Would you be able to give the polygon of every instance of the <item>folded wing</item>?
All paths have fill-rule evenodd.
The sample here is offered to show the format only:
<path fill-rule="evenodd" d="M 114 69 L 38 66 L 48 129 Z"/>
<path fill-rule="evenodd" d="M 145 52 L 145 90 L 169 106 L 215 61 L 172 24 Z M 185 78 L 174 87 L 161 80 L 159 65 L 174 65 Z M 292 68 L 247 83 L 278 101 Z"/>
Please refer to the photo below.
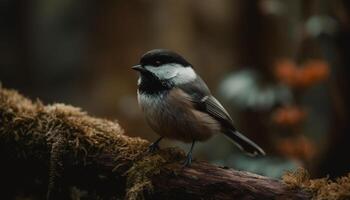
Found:
<path fill-rule="evenodd" d="M 194 103 L 195 107 L 199 110 L 208 114 L 218 121 L 222 127 L 222 132 L 228 137 L 242 150 L 253 156 L 258 155 L 265 155 L 265 153 L 259 146 L 239 132 L 236 129 L 233 124 L 233 122 L 229 114 L 216 98 L 211 95 L 209 89 L 201 78 L 197 76 L 197 78 L 194 82 L 186 84 L 179 86 L 182 90 L 188 94 L 190 98 L 189 100 Z"/>

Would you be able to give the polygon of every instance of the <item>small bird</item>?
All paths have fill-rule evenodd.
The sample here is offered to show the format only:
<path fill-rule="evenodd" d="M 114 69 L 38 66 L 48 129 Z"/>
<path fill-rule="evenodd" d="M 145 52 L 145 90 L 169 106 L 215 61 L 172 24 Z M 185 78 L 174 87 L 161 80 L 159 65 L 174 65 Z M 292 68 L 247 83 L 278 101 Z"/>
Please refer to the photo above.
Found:
<path fill-rule="evenodd" d="M 192 158 L 192 152 L 196 141 L 203 141 L 207 140 L 213 135 L 219 133 L 223 133 L 233 141 L 240 149 L 253 156 L 266 154 L 259 146 L 243 135 L 234 127 L 232 119 L 225 109 L 211 93 L 206 84 L 194 70 L 192 65 L 180 55 L 172 51 L 165 49 L 154 49 L 144 54 L 141 58 L 139 64 L 131 68 L 139 72 L 138 87 L 137 93 L 138 97 L 138 102 L 150 127 L 161 137 L 149 146 L 149 150 L 152 152 L 159 149 L 159 142 L 164 138 L 173 139 L 192 144 L 183 166 L 191 166 Z"/>

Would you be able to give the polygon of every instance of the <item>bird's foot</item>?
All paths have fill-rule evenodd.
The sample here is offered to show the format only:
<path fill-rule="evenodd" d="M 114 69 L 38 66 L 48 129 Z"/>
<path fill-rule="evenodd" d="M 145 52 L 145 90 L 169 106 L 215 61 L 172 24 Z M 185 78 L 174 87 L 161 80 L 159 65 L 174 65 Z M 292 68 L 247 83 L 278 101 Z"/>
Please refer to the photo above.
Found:
<path fill-rule="evenodd" d="M 159 150 L 159 143 L 162 139 L 164 137 L 161 137 L 159 138 L 148 147 L 148 152 L 152 153 L 158 150 Z"/>
<path fill-rule="evenodd" d="M 160 148 L 159 149 L 159 144 L 157 143 L 152 143 L 148 148 L 148 152 L 152 153 L 159 150 Z"/>
<path fill-rule="evenodd" d="M 185 161 L 183 162 L 183 166 L 182 167 L 184 168 L 189 167 L 192 163 L 192 154 L 188 154 L 186 157 Z"/>
<path fill-rule="evenodd" d="M 195 144 L 195 140 L 193 140 L 192 143 L 190 150 L 187 155 L 186 158 L 185 162 L 183 164 L 183 168 L 188 167 L 192 164 L 192 152 Z"/>

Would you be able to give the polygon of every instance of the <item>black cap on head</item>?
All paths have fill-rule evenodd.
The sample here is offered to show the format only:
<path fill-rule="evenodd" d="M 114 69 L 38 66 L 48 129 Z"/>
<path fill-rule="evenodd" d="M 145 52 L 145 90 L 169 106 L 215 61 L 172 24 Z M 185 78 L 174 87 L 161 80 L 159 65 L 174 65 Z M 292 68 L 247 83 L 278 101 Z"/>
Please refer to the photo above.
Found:
<path fill-rule="evenodd" d="M 183 65 L 185 67 L 189 67 L 192 65 L 186 61 L 183 57 L 176 53 L 166 49 L 155 49 L 150 51 L 149 51 L 142 56 L 140 62 L 141 65 L 143 66 L 147 65 L 158 66 L 165 64 L 171 63 L 175 63 Z"/>

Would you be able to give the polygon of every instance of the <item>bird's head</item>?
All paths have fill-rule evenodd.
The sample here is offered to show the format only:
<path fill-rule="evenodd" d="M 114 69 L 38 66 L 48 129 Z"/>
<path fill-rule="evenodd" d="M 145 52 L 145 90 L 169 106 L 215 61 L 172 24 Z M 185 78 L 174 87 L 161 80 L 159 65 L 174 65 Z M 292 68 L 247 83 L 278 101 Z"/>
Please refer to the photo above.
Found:
<path fill-rule="evenodd" d="M 188 61 L 178 54 L 169 50 L 163 49 L 156 49 L 146 52 L 141 58 L 139 64 L 132 67 L 132 69 L 140 72 L 140 77 L 138 83 L 140 89 L 153 90 L 165 89 L 169 89 L 175 86 L 180 84 L 184 84 L 192 81 L 196 78 L 196 74 L 191 65 Z"/>

